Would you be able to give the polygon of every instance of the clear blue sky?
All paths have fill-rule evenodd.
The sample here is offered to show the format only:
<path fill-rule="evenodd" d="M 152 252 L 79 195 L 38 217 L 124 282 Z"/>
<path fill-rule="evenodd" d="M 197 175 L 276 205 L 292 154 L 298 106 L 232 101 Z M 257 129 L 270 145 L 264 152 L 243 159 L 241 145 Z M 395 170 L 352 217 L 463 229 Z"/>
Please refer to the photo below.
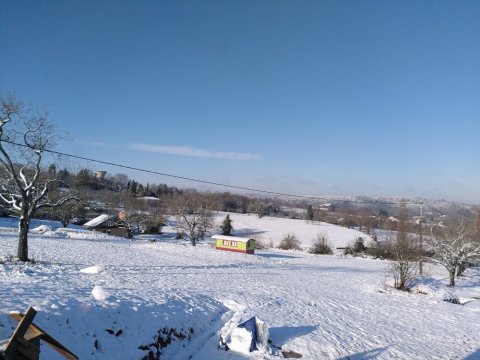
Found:
<path fill-rule="evenodd" d="M 71 140 L 61 142 L 57 150 L 184 176 L 290 193 L 321 195 L 367 195 L 418 196 L 480 202 L 480 1 L 67 1 L 0 1 L 0 89 L 30 101 L 37 107 L 46 106 L 59 132 L 68 132 Z M 160 182 L 183 185 L 170 179 L 106 168 L 110 172 L 123 172 L 143 182 Z"/>

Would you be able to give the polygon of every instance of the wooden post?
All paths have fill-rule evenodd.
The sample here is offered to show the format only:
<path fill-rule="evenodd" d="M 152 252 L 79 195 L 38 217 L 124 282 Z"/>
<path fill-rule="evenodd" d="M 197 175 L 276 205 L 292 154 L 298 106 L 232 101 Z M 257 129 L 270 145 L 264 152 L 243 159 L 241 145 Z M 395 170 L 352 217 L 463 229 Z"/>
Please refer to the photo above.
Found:
<path fill-rule="evenodd" d="M 44 341 L 51 347 L 66 359 L 75 360 L 79 358 L 56 340 L 32 322 L 37 312 L 31 307 L 29 307 L 25 315 L 18 312 L 11 312 L 10 317 L 19 322 L 17 327 L 10 338 L 7 343 L 3 348 L 3 353 L 0 346 L 0 360 L 38 360 L 40 351 L 40 340 Z"/>
<path fill-rule="evenodd" d="M 29 341 L 24 338 L 37 312 L 30 306 L 22 320 L 21 320 L 10 338 L 8 343 L 3 352 L 3 357 L 7 360 L 38 360 L 40 351 L 38 338 L 37 341 Z"/>

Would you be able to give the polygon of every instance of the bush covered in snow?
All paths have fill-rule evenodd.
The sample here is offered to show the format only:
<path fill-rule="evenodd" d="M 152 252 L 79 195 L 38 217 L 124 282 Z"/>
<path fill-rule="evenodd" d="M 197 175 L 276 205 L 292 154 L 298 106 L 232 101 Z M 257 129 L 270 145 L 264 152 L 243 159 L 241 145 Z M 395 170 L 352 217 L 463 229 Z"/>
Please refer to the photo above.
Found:
<path fill-rule="evenodd" d="M 320 254 L 331 255 L 333 252 L 328 242 L 328 239 L 326 235 L 322 234 L 318 234 L 315 241 L 314 241 L 312 246 L 309 251 L 310 253 L 320 255 Z"/>
<path fill-rule="evenodd" d="M 268 242 L 260 235 L 256 235 L 252 237 L 255 241 L 254 245 L 256 250 L 262 250 L 269 249 L 273 247 L 273 245 L 272 241 Z"/>
<path fill-rule="evenodd" d="M 278 246 L 279 249 L 286 250 L 301 250 L 300 243 L 300 242 L 297 237 L 293 234 L 288 234 L 284 237 L 283 237 Z"/>
<path fill-rule="evenodd" d="M 457 295 L 452 293 L 450 293 L 445 295 L 443 300 L 446 302 L 449 302 L 453 304 L 461 304 L 461 303 Z"/>

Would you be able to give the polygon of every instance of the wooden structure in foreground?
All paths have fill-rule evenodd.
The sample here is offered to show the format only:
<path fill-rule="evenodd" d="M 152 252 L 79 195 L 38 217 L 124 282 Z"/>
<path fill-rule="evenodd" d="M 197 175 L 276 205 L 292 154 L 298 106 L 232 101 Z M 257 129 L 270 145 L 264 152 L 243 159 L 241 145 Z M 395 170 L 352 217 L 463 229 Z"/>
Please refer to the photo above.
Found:
<path fill-rule="evenodd" d="M 40 352 L 40 340 L 45 342 L 56 351 L 61 354 L 64 358 L 74 360 L 78 359 L 78 357 L 32 322 L 37 312 L 30 305 L 25 315 L 18 312 L 12 312 L 8 315 L 14 320 L 18 321 L 18 325 L 9 339 L 4 341 L 0 341 L 0 360 L 38 360 Z"/>

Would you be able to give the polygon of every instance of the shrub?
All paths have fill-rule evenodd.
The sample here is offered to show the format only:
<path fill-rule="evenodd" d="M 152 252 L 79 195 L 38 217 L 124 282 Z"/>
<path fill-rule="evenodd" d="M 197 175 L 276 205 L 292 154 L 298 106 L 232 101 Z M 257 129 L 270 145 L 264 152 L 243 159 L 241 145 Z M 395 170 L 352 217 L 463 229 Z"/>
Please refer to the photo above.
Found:
<path fill-rule="evenodd" d="M 391 265 L 391 271 L 393 275 L 395 288 L 401 290 L 408 290 L 410 283 L 417 277 L 419 254 L 416 247 L 412 246 L 408 238 L 402 239 L 400 236 L 391 246 L 392 255 L 394 260 Z"/>
<path fill-rule="evenodd" d="M 256 235 L 252 237 L 255 240 L 254 245 L 256 250 L 262 250 L 270 248 L 271 246 L 269 248 L 269 244 L 266 243 L 261 236 L 262 235 Z"/>
<path fill-rule="evenodd" d="M 323 234 L 318 234 L 316 239 L 313 243 L 313 245 L 310 249 L 309 252 L 313 254 L 318 254 L 316 255 L 322 254 L 331 255 L 333 252 L 330 246 L 329 247 L 327 236 Z"/>
<path fill-rule="evenodd" d="M 366 248 L 366 251 L 365 251 L 367 255 L 377 259 L 389 260 L 393 260 L 393 255 L 390 248 L 387 244 L 381 243 L 375 243 Z"/>
<path fill-rule="evenodd" d="M 279 249 L 286 250 L 299 250 L 301 249 L 299 240 L 298 239 L 294 234 L 287 234 L 280 242 L 278 246 Z"/>
<path fill-rule="evenodd" d="M 406 259 L 397 259 L 391 263 L 390 268 L 392 274 L 394 279 L 394 287 L 399 290 L 409 290 L 410 285 L 415 278 L 417 273 L 417 262 Z"/>
<path fill-rule="evenodd" d="M 267 244 L 265 244 L 263 240 L 259 239 L 257 240 L 255 240 L 254 247 L 257 250 L 262 250 L 267 249 L 269 248 Z"/>
<path fill-rule="evenodd" d="M 362 237 L 358 237 L 355 242 L 352 250 L 355 254 L 363 252 L 367 249 L 366 248 L 364 244 L 364 241 Z"/>
<path fill-rule="evenodd" d="M 461 305 L 461 301 L 460 300 L 456 294 L 449 293 L 444 296 L 443 301 L 452 303 L 453 304 Z"/>
<path fill-rule="evenodd" d="M 164 222 L 162 222 L 150 220 L 145 223 L 145 228 L 144 233 L 147 234 L 160 234 L 162 229 L 163 223 Z"/>

